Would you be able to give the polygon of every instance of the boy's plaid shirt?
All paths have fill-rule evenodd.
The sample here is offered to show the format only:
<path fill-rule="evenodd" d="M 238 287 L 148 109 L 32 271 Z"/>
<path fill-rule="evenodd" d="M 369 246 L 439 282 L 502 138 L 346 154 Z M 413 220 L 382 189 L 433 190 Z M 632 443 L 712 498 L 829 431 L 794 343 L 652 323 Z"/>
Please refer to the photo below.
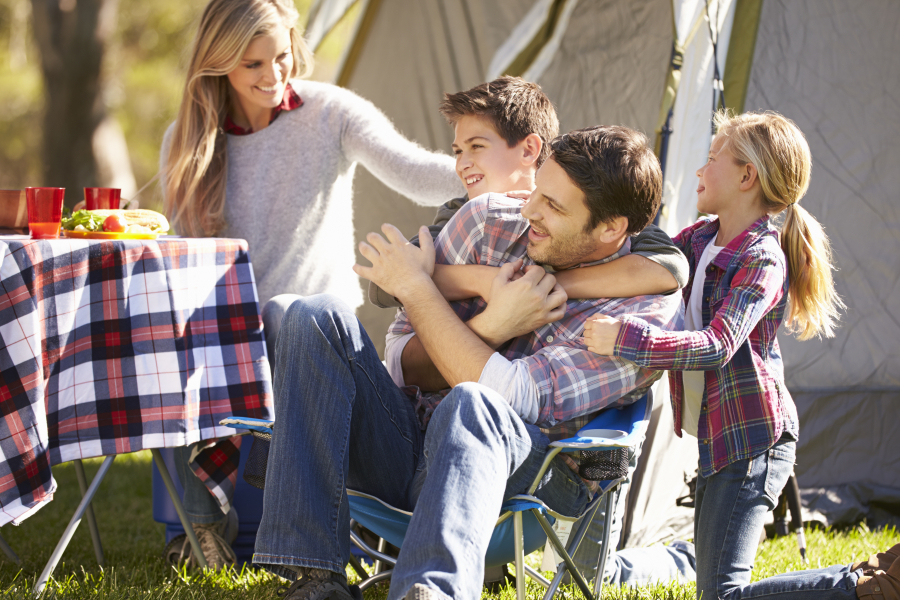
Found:
<path fill-rule="evenodd" d="M 756 456 L 773 446 L 785 431 L 797 436 L 798 424 L 796 409 L 784 382 L 783 365 L 776 334 L 786 309 L 788 288 L 787 267 L 777 231 L 765 216 L 724 247 L 706 270 L 703 292 L 702 315 L 704 330 L 671 333 L 629 316 L 625 317 L 616 344 L 615 355 L 650 368 L 669 369 L 675 432 L 681 437 L 684 391 L 681 370 L 706 370 L 706 387 L 698 428 L 700 473 L 707 477 L 736 461 Z M 690 261 L 691 279 L 683 291 L 685 303 L 689 300 L 698 262 L 705 248 L 718 235 L 719 221 L 704 218 L 680 233 L 674 240 Z"/>
<path fill-rule="evenodd" d="M 600 314 L 615 316 L 630 314 L 662 328 L 677 328 L 681 326 L 681 300 L 676 293 L 668 296 L 644 296 L 618 299 L 568 300 L 564 317 L 529 334 L 509 341 L 497 350 L 508 360 L 525 362 L 536 387 L 540 408 L 537 424 L 553 440 L 570 437 L 591 420 L 600 410 L 609 406 L 624 406 L 641 397 L 662 372 L 639 367 L 631 362 L 613 357 L 600 356 L 588 351 L 582 337 L 585 321 Z M 436 242 L 436 263 L 441 264 L 478 264 L 498 267 L 521 257 L 527 265 L 535 264 L 527 255 L 529 223 L 520 215 L 521 201 L 496 194 L 488 194 L 465 204 L 442 231 Z M 410 385 L 408 393 L 415 394 L 423 426 L 440 401 L 450 391 L 424 394 Z M 486 303 L 480 298 L 450 303 L 457 315 L 465 322 L 485 309 Z M 404 311 L 400 309 L 388 332 L 390 336 L 412 333 L 413 329 Z M 577 268 L 608 262 L 628 253 L 628 242 L 622 250 L 604 260 L 581 264 Z"/>

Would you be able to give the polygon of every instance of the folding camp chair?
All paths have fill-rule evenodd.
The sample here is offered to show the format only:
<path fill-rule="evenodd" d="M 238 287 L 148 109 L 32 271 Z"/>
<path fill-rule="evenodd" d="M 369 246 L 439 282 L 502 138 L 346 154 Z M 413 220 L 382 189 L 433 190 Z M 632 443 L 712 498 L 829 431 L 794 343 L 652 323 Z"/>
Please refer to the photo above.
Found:
<path fill-rule="evenodd" d="M 504 503 L 486 554 L 486 567 L 515 563 L 517 600 L 525 600 L 525 574 L 546 588 L 545 600 L 552 599 L 567 569 L 587 599 L 600 599 L 609 540 L 609 527 L 605 527 L 596 578 L 592 590 L 572 559 L 601 503 L 605 503 L 606 516 L 611 521 L 617 490 L 627 474 L 629 452 L 643 441 L 647 429 L 652 402 L 645 396 L 622 409 L 606 409 L 572 438 L 552 442 L 541 469 L 526 493 L 515 496 Z M 565 516 L 554 511 L 533 495 L 554 457 L 561 452 L 582 451 L 581 471 L 584 476 L 588 470 L 601 482 L 599 491 L 581 515 Z M 360 524 L 384 540 L 398 547 L 402 545 L 412 513 L 393 507 L 370 495 L 348 490 L 351 524 Z M 524 563 L 524 556 L 543 546 L 548 538 L 562 561 L 552 582 Z M 230 417 L 220 422 L 224 425 L 248 429 L 265 444 L 271 438 L 272 422 Z M 352 555 L 350 564 L 362 579 L 358 586 L 363 590 L 380 581 L 390 578 L 392 570 L 369 575 Z M 393 566 L 397 559 L 367 545 L 351 527 L 351 541 L 374 560 Z M 556 520 L 574 521 L 581 518 L 581 524 L 564 547 L 552 526 Z"/>

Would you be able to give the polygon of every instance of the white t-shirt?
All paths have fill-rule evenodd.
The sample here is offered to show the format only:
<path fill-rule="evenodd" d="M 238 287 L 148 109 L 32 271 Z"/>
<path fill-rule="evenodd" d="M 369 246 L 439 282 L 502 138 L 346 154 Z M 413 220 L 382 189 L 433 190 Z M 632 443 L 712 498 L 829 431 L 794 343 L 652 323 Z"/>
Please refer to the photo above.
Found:
<path fill-rule="evenodd" d="M 684 327 L 685 331 L 694 331 L 703 329 L 702 312 L 703 292 L 706 269 L 723 248 L 715 245 L 717 237 L 710 241 L 704 250 L 697 265 L 688 305 L 685 310 Z M 698 426 L 705 386 L 705 371 L 684 371 L 682 375 L 684 389 L 682 419 L 682 431 L 692 436 L 697 437 Z"/>

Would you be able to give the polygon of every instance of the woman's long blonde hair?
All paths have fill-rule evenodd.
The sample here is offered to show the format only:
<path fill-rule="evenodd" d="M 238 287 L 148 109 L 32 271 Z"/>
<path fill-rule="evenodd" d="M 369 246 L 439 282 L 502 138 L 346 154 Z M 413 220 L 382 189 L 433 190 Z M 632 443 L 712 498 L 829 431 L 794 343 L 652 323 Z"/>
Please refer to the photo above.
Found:
<path fill-rule="evenodd" d="M 289 28 L 293 58 L 293 68 L 289 78 L 305 77 L 312 69 L 312 55 L 296 26 L 298 14 L 290 0 L 212 0 L 205 9 L 193 44 L 183 97 L 171 139 L 165 169 L 164 207 L 167 215 L 181 235 L 197 237 L 215 235 L 223 229 L 227 163 L 226 136 L 222 128 L 229 106 L 229 85 L 226 75 L 237 67 L 249 44 L 257 37 L 271 33 L 280 25 Z"/>
<path fill-rule="evenodd" d="M 775 112 L 747 113 L 736 116 L 721 110 L 714 117 L 717 133 L 726 137 L 726 145 L 739 164 L 754 164 L 761 185 L 763 205 L 770 214 L 785 213 L 781 231 L 781 245 L 788 261 L 789 299 L 786 327 L 802 341 L 816 336 L 832 337 L 844 304 L 836 292 L 832 275 L 833 265 L 830 242 L 819 222 L 798 203 L 808 190 L 812 165 L 810 149 L 804 135 L 792 121 Z"/>

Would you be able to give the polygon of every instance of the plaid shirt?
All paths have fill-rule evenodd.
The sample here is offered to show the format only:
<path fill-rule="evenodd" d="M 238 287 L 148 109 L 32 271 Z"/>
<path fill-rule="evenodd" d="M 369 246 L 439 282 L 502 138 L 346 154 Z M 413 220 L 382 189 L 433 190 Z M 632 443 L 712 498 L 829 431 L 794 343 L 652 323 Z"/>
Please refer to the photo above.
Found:
<path fill-rule="evenodd" d="M 625 317 L 616 344 L 615 355 L 651 368 L 670 369 L 671 395 L 676 435 L 681 436 L 684 391 L 681 370 L 705 370 L 706 387 L 698 428 L 700 471 L 705 478 L 736 461 L 759 455 L 775 444 L 785 431 L 797 436 L 798 426 L 796 409 L 784 382 L 783 366 L 776 333 L 786 310 L 788 288 L 787 267 L 779 242 L 779 233 L 764 216 L 727 245 L 710 264 L 705 273 L 702 310 L 703 331 L 669 333 L 632 317 Z M 717 236 L 719 220 L 702 219 L 680 233 L 674 240 L 688 258 L 691 269 L 691 279 L 683 291 L 685 302 L 689 299 L 697 265 L 706 246 Z"/>
<path fill-rule="evenodd" d="M 569 299 L 564 317 L 529 334 L 512 339 L 497 349 L 506 359 L 524 362 L 536 388 L 540 409 L 537 423 L 552 440 L 569 438 L 606 407 L 626 405 L 641 397 L 662 372 L 639 367 L 631 362 L 613 357 L 600 356 L 588 351 L 582 336 L 585 322 L 599 313 L 617 316 L 632 314 L 665 329 L 681 326 L 681 299 L 675 294 L 668 296 L 644 296 L 620 299 Z M 527 266 L 534 263 L 527 254 L 529 222 L 520 215 L 521 202 L 501 195 L 490 194 L 466 203 L 441 232 L 436 242 L 436 262 L 440 264 L 476 264 L 496 266 L 522 258 Z M 406 391 L 414 393 L 424 424 L 436 406 L 449 390 L 425 395 L 411 385 Z M 486 303 L 480 298 L 450 303 L 460 320 L 467 321 L 485 309 Z M 389 329 L 389 335 L 402 335 L 414 332 L 405 312 L 401 309 Z M 575 268 L 608 262 L 628 253 L 628 243 L 621 251 L 603 260 L 582 264 Z"/>
<path fill-rule="evenodd" d="M 293 110 L 303 105 L 303 100 L 296 92 L 288 82 L 284 92 L 282 102 L 272 110 L 269 123 L 270 124 L 283 112 Z M 235 124 L 230 115 L 226 114 L 224 121 L 223 128 L 224 133 L 239 136 L 249 135 L 255 132 L 251 129 L 247 129 Z"/>
<path fill-rule="evenodd" d="M 49 466 L 72 460 L 180 445 L 232 436 L 235 430 L 217 424 L 231 414 L 262 418 L 272 418 L 272 393 L 256 293 L 246 241 L 216 239 L 177 239 L 143 241 L 33 240 L 0 238 L 0 467 L 0 524 L 18 523 L 51 499 L 56 488 Z M 226 510 L 236 481 L 238 438 L 232 438 L 200 452 L 192 466 Z"/>

